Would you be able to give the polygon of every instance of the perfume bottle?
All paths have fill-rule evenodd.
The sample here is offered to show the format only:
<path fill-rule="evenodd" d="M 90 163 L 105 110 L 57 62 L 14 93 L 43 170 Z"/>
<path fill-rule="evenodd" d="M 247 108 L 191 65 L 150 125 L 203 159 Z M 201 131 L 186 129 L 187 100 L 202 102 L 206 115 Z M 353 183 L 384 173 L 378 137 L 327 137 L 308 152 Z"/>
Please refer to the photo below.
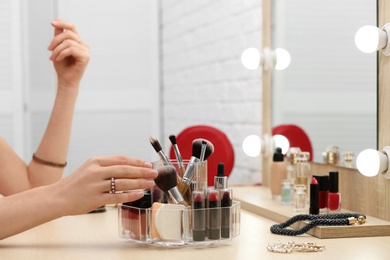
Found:
<path fill-rule="evenodd" d="M 310 154 L 309 152 L 299 152 L 298 155 L 296 167 L 296 173 L 295 184 L 300 184 L 305 185 L 307 191 L 308 191 L 308 187 L 309 183 L 308 184 L 310 173 L 310 165 L 308 161 Z"/>
<path fill-rule="evenodd" d="M 292 200 L 293 192 L 293 185 L 291 181 L 287 179 L 282 181 L 281 195 L 282 201 L 281 199 L 281 204 L 285 206 L 288 206 L 293 204 Z"/>
<path fill-rule="evenodd" d="M 346 151 L 342 153 L 343 157 L 343 161 L 344 161 L 343 163 L 344 167 L 350 168 L 354 168 L 354 164 L 353 162 L 354 156 L 354 152 L 350 151 Z"/>
<path fill-rule="evenodd" d="M 287 163 L 288 161 L 287 170 L 287 179 L 291 181 L 292 185 L 295 183 L 296 173 L 296 166 L 298 157 L 298 153 L 302 151 L 301 150 L 299 147 L 291 147 L 288 152 L 287 155 Z"/>
<path fill-rule="evenodd" d="M 324 158 L 324 163 L 327 164 L 339 165 L 339 158 L 340 160 L 339 150 L 338 146 L 332 145 L 334 146 L 331 146 L 327 147 L 325 153 L 323 154 Z"/>
<path fill-rule="evenodd" d="M 306 185 L 300 184 L 296 184 L 294 187 L 295 190 L 294 201 L 295 199 L 294 208 L 296 212 L 301 212 L 305 210 L 306 206 Z"/>
<path fill-rule="evenodd" d="M 272 199 L 280 201 L 281 199 L 281 183 L 285 178 L 286 180 L 286 164 L 284 160 L 284 155 L 281 148 L 277 147 L 273 156 L 273 160 L 271 166 L 271 174 L 270 178 Z"/>

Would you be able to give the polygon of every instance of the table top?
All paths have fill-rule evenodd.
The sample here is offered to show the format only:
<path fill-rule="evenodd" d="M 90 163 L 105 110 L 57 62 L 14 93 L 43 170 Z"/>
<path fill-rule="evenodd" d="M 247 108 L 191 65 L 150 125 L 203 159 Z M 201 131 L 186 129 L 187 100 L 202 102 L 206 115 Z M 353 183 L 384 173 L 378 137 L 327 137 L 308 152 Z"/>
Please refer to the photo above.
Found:
<path fill-rule="evenodd" d="M 118 237 L 117 207 L 107 205 L 107 212 L 64 217 L 50 222 L 9 238 L 0 241 L 0 259 L 142 259 L 210 259 L 261 259 L 285 259 L 293 257 L 299 257 L 299 259 L 329 259 L 333 258 L 342 259 L 388 259 L 389 251 L 387 247 L 390 243 L 390 237 L 372 237 L 354 238 L 320 239 L 305 234 L 297 237 L 278 236 L 270 233 L 269 229 L 275 222 L 245 210 L 241 210 L 241 230 L 240 235 L 230 241 L 202 247 L 189 247 L 165 248 L 148 245 L 133 244 Z M 323 252 L 311 253 L 300 253 L 284 254 L 268 252 L 266 248 L 267 244 L 273 242 L 287 242 L 292 240 L 299 242 L 313 242 L 327 247 Z"/>

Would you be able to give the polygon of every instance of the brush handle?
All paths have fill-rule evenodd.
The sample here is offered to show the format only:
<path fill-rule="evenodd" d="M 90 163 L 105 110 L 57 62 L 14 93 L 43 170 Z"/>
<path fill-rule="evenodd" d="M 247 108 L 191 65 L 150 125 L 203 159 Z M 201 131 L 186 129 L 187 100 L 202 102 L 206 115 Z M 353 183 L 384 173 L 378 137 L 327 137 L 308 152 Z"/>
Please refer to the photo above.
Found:
<path fill-rule="evenodd" d="M 182 182 L 181 181 L 178 185 L 178 188 L 181 194 L 183 194 L 183 197 L 184 195 L 187 191 L 189 187 L 189 186 Z"/>
<path fill-rule="evenodd" d="M 194 170 L 195 166 L 194 164 L 198 162 L 199 162 L 199 158 L 198 158 L 194 156 L 191 157 L 186 170 L 183 176 L 182 181 L 185 185 L 189 186 L 194 176 Z M 183 192 L 182 193 L 183 195 Z"/>
<path fill-rule="evenodd" d="M 158 153 L 159 156 L 161 160 L 162 160 L 164 165 L 172 165 L 169 160 L 168 156 L 165 154 L 163 150 L 160 150 Z"/>

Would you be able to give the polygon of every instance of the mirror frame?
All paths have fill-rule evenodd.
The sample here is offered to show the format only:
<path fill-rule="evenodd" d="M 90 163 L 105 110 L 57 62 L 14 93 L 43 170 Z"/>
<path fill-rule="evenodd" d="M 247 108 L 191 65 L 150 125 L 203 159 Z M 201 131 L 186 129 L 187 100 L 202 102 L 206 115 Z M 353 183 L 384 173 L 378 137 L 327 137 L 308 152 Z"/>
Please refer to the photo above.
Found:
<path fill-rule="evenodd" d="M 363 213 L 367 215 L 390 221 L 390 179 L 389 181 L 379 175 L 371 178 L 365 177 L 356 170 L 337 166 L 311 162 L 311 169 L 312 173 L 321 174 L 326 174 L 330 171 L 340 171 L 339 188 L 342 200 L 342 208 L 349 210 Z M 385 73 L 390 71 L 390 57 L 386 57 L 379 50 L 378 55 L 378 115 L 378 146 L 380 150 L 385 146 L 390 144 L 390 101 L 390 90 L 390 81 L 390 73 Z M 262 115 L 262 135 L 271 135 L 272 131 L 271 114 L 271 70 L 267 71 L 263 70 L 262 85 L 263 108 Z M 271 0 L 263 0 L 263 14 L 262 47 L 271 47 Z M 382 27 L 386 22 L 390 22 L 390 1 L 382 0 L 377 0 L 377 5 L 378 15 L 377 19 L 379 27 Z M 262 184 L 269 188 L 271 157 L 262 155 Z"/>

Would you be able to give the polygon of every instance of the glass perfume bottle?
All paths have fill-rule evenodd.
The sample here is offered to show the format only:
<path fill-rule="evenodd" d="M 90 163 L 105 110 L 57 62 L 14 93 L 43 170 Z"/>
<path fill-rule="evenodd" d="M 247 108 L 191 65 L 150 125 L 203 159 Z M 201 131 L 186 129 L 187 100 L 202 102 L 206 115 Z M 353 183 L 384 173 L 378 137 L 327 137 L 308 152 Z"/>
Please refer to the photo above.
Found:
<path fill-rule="evenodd" d="M 354 168 L 354 162 L 353 164 L 354 156 L 354 152 L 350 151 L 346 151 L 342 153 L 343 157 L 343 163 L 344 167 L 350 168 Z"/>
<path fill-rule="evenodd" d="M 294 201 L 295 199 L 294 208 L 296 212 L 301 212 L 305 210 L 306 206 L 306 185 L 300 184 L 296 184 L 294 187 L 295 190 Z"/>
<path fill-rule="evenodd" d="M 301 151 L 302 150 L 298 147 L 291 147 L 288 152 L 287 155 L 287 159 L 288 163 L 287 168 L 287 178 L 292 184 L 292 186 L 295 182 L 296 174 L 296 167 L 298 156 L 298 155 Z"/>
<path fill-rule="evenodd" d="M 295 184 L 301 184 L 306 186 L 306 190 L 308 190 L 308 184 L 309 186 L 308 180 L 311 174 L 310 173 L 310 165 L 308 161 L 310 154 L 309 152 L 299 152 L 298 155 L 296 166 L 296 173 Z"/>
<path fill-rule="evenodd" d="M 293 185 L 291 181 L 287 179 L 282 181 L 281 195 L 282 199 L 281 204 L 285 206 L 288 206 L 293 204 L 292 198 L 293 196 Z"/>
<path fill-rule="evenodd" d="M 327 164 L 339 165 L 340 156 L 339 154 L 339 150 L 338 146 L 332 145 L 334 146 L 331 146 L 327 147 L 325 153 L 323 154 L 324 156 L 324 163 Z"/>

